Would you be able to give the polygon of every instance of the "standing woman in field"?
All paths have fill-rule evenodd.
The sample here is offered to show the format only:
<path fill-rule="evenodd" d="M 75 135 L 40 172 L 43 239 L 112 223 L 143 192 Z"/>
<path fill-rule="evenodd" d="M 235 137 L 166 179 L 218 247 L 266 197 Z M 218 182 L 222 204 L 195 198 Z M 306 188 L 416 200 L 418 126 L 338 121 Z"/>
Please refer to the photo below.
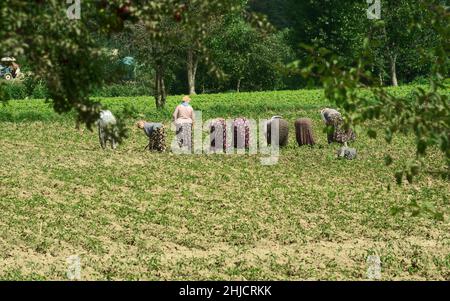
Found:
<path fill-rule="evenodd" d="M 190 150 L 192 149 L 192 127 L 194 119 L 194 111 L 190 104 L 191 98 L 188 96 L 183 96 L 182 103 L 177 106 L 173 115 L 174 122 L 176 127 L 176 133 L 178 144 L 181 148 L 186 147 Z"/>

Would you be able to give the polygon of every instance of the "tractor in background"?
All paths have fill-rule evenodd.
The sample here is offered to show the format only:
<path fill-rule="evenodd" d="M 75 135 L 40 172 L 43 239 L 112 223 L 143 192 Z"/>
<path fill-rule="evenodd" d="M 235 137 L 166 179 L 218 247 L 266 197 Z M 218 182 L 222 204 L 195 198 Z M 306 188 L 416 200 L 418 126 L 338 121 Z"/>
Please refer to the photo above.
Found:
<path fill-rule="evenodd" d="M 20 66 L 16 63 L 16 59 L 14 58 L 8 57 L 4 57 L 0 59 L 0 79 L 11 80 L 16 78 L 20 76 L 21 74 L 20 70 Z"/>

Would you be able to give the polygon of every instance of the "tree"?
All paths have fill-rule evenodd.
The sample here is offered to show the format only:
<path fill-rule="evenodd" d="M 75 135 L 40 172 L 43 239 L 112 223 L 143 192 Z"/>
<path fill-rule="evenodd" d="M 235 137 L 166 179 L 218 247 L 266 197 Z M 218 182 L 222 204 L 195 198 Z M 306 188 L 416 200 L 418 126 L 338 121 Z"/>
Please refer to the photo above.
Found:
<path fill-rule="evenodd" d="M 236 91 L 240 92 L 241 83 L 248 75 L 248 70 L 251 52 L 250 46 L 256 42 L 256 36 L 254 33 L 252 28 L 248 25 L 239 17 L 230 17 L 217 27 L 210 41 L 210 47 L 214 54 L 214 58 L 218 65 L 222 67 L 222 68 L 228 76 L 228 80 L 234 81 Z"/>
<path fill-rule="evenodd" d="M 227 7 L 226 5 L 212 12 L 207 6 L 201 5 L 201 2 L 189 1 L 182 7 L 182 11 L 189 16 L 181 26 L 182 33 L 180 43 L 182 48 L 185 53 L 186 60 L 188 87 L 188 92 L 192 95 L 196 94 L 196 79 L 199 62 L 202 60 L 211 66 L 210 71 L 214 71 L 218 72 L 219 77 L 223 76 L 221 70 L 216 66 L 215 62 L 212 58 L 209 50 L 206 46 L 206 41 L 215 33 L 212 28 L 217 28 L 217 24 L 221 24 L 222 20 L 228 16 L 234 14 L 241 14 L 244 10 L 247 4 L 247 0 L 238 0 L 235 7 Z M 201 24 L 192 26 L 190 20 L 203 20 Z"/>
<path fill-rule="evenodd" d="M 203 40 L 208 36 L 212 24 L 216 19 L 220 19 L 221 15 L 210 15 L 207 11 L 203 11 L 198 7 L 196 7 L 189 5 L 184 8 L 193 14 L 193 18 L 202 19 L 205 21 L 202 25 L 201 31 L 203 31 L 204 35 L 197 35 L 195 31 L 185 30 L 184 31 L 181 36 L 181 44 L 185 57 L 187 73 L 188 89 L 189 95 L 196 95 L 196 78 L 199 61 L 203 55 L 205 55 L 206 51 L 203 44 Z"/>
<path fill-rule="evenodd" d="M 319 47 L 325 47 L 331 50 L 345 60 L 347 64 L 351 64 L 352 58 L 360 52 L 367 26 L 366 10 L 367 8 L 365 1 L 344 1 L 338 0 L 316 1 L 280 0 L 255 0 L 251 2 L 251 7 L 257 11 L 268 14 L 268 19 L 272 22 L 279 28 L 284 28 L 289 29 L 288 42 L 291 47 L 295 52 L 299 63 L 304 66 L 308 59 L 309 54 L 301 45 L 315 45 Z M 303 83 L 299 80 L 297 87 Z"/>
<path fill-rule="evenodd" d="M 372 31 L 372 39 L 379 40 L 375 50 L 376 55 L 386 59 L 389 66 L 389 72 L 392 86 L 398 86 L 398 69 L 400 58 L 404 62 L 404 58 L 410 57 L 417 53 L 418 48 L 426 41 L 430 42 L 426 28 L 412 27 L 408 28 L 408 24 L 405 24 L 405 20 L 422 18 L 424 13 L 421 9 L 420 0 L 401 0 L 397 1 L 386 1 L 382 3 L 382 20 L 379 22 L 370 22 L 369 27 Z M 419 55 L 414 55 L 416 60 L 419 58 Z"/>
<path fill-rule="evenodd" d="M 290 38 L 291 47 L 296 50 L 299 59 L 306 61 L 309 53 L 304 51 L 300 44 L 314 45 L 327 48 L 340 56 L 342 61 L 351 66 L 355 57 L 362 53 L 363 40 L 370 35 L 373 60 L 372 70 L 377 76 L 379 82 L 384 84 L 389 81 L 397 86 L 399 82 L 413 81 L 416 77 L 429 75 L 432 62 L 431 58 L 426 59 L 418 52 L 422 48 L 432 48 L 436 43 L 436 35 L 429 25 L 423 23 L 423 28 L 409 28 L 404 20 L 414 19 L 419 20 L 424 18 L 426 13 L 421 7 L 420 0 L 406 1 L 381 1 L 381 20 L 368 20 L 366 11 L 369 5 L 364 1 L 342 1 L 338 0 L 316 1 L 281 0 L 255 0 L 250 3 L 253 9 L 268 14 L 269 20 L 279 27 L 291 29 L 292 34 Z M 444 4 L 449 1 L 439 1 Z"/>
<path fill-rule="evenodd" d="M 240 13 L 233 15 L 229 15 L 212 30 L 212 34 L 207 43 L 212 59 L 219 68 L 224 71 L 227 76 L 226 81 L 221 83 L 227 85 L 221 89 L 227 90 L 232 89 L 238 92 L 242 90 L 265 90 L 281 88 L 283 79 L 282 68 L 285 64 L 295 57 L 291 49 L 287 44 L 286 38 L 287 32 L 269 33 L 261 32 L 249 24 Z"/>
<path fill-rule="evenodd" d="M 425 47 L 418 52 L 426 59 L 433 59 L 428 91 L 421 87 L 416 87 L 414 91 L 407 96 L 399 96 L 395 93 L 377 84 L 378 80 L 371 71 L 373 60 L 371 39 L 367 38 L 364 45 L 364 51 L 356 57 L 354 64 L 350 67 L 338 56 L 331 51 L 323 48 L 308 47 L 312 64 L 301 70 L 304 76 L 317 76 L 321 81 L 325 90 L 325 96 L 345 112 L 345 118 L 348 126 L 361 124 L 369 120 L 383 120 L 385 139 L 389 144 L 395 134 L 411 134 L 415 136 L 416 152 L 416 159 L 409 164 L 405 164 L 403 169 L 396 171 L 395 176 L 399 184 L 406 178 L 410 183 L 423 165 L 423 159 L 429 148 L 437 148 L 442 152 L 446 167 L 439 173 L 445 178 L 450 178 L 450 104 L 447 88 L 444 84 L 444 80 L 449 74 L 449 61 L 448 56 L 449 48 L 450 30 L 449 26 L 450 18 L 447 8 L 438 1 L 419 1 L 419 5 L 423 12 L 422 18 L 404 18 L 403 22 L 407 28 L 406 32 L 414 32 L 423 28 L 432 29 L 436 36 L 436 44 L 431 48 Z M 378 133 L 372 128 L 368 128 L 369 136 L 375 138 Z M 387 154 L 386 163 L 391 164 L 393 159 Z M 361 92 L 361 87 L 365 89 L 364 93 Z"/>
<path fill-rule="evenodd" d="M 67 13 L 68 8 L 76 4 L 67 4 L 63 1 L 49 0 L 50 1 L 4 0 L 0 2 L 0 48 L 11 56 L 22 57 L 29 62 L 33 73 L 39 78 L 46 81 L 49 92 L 49 98 L 57 112 L 61 113 L 76 109 L 79 121 L 85 122 L 89 129 L 98 117 L 101 105 L 88 97 L 92 90 L 103 85 L 107 76 L 100 71 L 107 62 L 99 46 L 93 38 L 94 34 L 109 34 L 123 29 L 125 20 L 141 21 L 149 32 L 148 38 L 162 40 L 170 39 L 163 30 L 165 20 L 171 19 L 183 24 L 197 35 L 202 35 L 203 20 L 191 18 L 191 14 L 181 11 L 187 1 L 177 0 L 140 1 L 121 0 L 81 1 L 81 10 L 80 19 L 69 19 Z M 190 0 L 189 4 L 195 5 L 212 15 L 218 11 L 239 9 L 242 1 L 234 0 L 223 1 L 219 0 Z M 164 84 L 160 79 L 157 84 L 158 90 L 155 98 L 158 107 L 164 106 Z M 0 84 L 0 97 L 4 98 L 3 88 Z M 164 70 L 158 69 L 156 73 L 160 74 Z"/>
<path fill-rule="evenodd" d="M 134 54 L 140 62 L 143 62 L 147 67 L 146 69 L 149 71 L 153 70 L 153 79 L 154 83 L 153 88 L 156 108 L 161 109 L 165 106 L 167 96 L 166 81 L 165 81 L 167 70 L 174 58 L 176 46 L 174 42 L 181 34 L 171 19 L 167 19 L 161 23 L 161 30 L 164 30 L 165 35 L 151 37 L 151 33 L 143 22 L 127 25 L 127 30 L 116 37 L 119 40 L 125 40 L 124 46 L 129 52 Z"/>

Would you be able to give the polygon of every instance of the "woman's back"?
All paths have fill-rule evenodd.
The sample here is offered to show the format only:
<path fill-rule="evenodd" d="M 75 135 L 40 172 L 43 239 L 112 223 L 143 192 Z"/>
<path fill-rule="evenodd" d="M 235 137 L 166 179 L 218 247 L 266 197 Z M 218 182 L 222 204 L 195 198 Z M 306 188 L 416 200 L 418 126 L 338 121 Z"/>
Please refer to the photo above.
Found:
<path fill-rule="evenodd" d="M 181 104 L 177 106 L 173 115 L 174 121 L 177 122 L 193 122 L 193 108 L 189 105 Z"/>

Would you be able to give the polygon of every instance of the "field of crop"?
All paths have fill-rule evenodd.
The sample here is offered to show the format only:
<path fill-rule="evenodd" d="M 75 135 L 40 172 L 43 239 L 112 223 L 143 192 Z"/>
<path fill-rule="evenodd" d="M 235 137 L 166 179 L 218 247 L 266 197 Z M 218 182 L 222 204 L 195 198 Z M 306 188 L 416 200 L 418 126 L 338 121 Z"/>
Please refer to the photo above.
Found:
<path fill-rule="evenodd" d="M 0 109 L 0 279 L 67 279 L 68 256 L 79 256 L 81 263 L 81 279 L 182 280 L 240 280 L 367 279 L 367 255 L 378 255 L 381 261 L 381 279 L 450 280 L 450 262 L 449 183 L 433 173 L 423 173 L 411 184 L 396 185 L 393 175 L 396 169 L 414 156 L 413 137 L 397 136 L 390 146 L 382 139 L 372 140 L 362 131 L 353 146 L 359 151 L 356 161 L 337 160 L 334 155 L 339 145 L 328 145 L 318 110 L 327 105 L 321 90 L 205 95 L 194 97 L 192 106 L 203 113 L 203 118 L 244 116 L 255 119 L 281 115 L 291 123 L 289 146 L 282 150 L 278 165 L 261 166 L 260 155 L 181 155 L 143 152 L 147 139 L 134 125 L 138 117 L 129 120 L 129 137 L 116 151 L 100 149 L 96 132 L 75 130 L 73 114 L 58 115 L 42 100 L 11 101 Z M 166 111 L 156 112 L 151 97 L 102 99 L 113 112 L 131 104 L 149 121 L 162 121 L 169 127 L 171 112 L 180 98 L 170 96 Z M 318 145 L 313 148 L 296 146 L 293 123 L 299 117 L 313 118 L 315 135 Z M 410 210 L 393 214 L 394 208 L 407 208 L 412 203 L 444 213 L 444 221 L 427 214 L 412 216 Z M 427 159 L 427 170 L 437 170 L 443 166 L 442 154 L 431 149 Z M 392 166 L 385 166 L 383 156 L 389 152 L 396 160 Z M 408 93 L 409 87 L 402 87 L 397 93 Z"/>

